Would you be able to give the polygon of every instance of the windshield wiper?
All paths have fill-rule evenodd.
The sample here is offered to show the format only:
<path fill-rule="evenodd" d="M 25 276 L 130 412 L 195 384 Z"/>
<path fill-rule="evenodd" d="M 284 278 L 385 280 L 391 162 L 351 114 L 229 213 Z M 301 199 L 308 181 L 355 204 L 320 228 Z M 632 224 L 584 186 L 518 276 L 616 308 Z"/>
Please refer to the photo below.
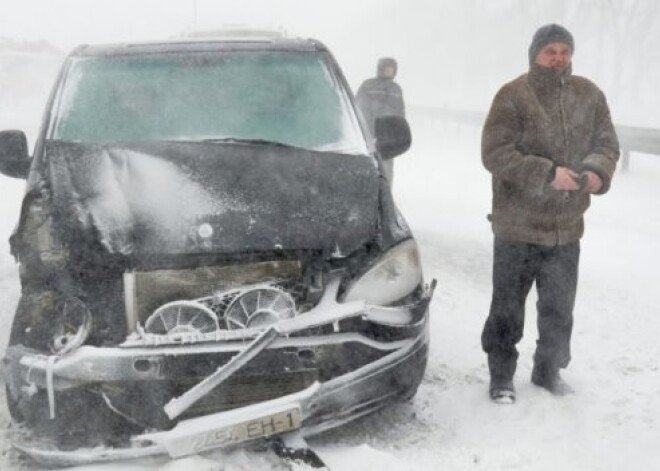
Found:
<path fill-rule="evenodd" d="M 293 148 L 297 146 L 294 146 L 276 141 L 262 139 L 238 138 L 230 137 L 225 138 L 213 138 L 203 139 L 202 142 L 209 143 L 219 143 L 242 144 L 252 144 L 268 146 L 284 147 Z"/>

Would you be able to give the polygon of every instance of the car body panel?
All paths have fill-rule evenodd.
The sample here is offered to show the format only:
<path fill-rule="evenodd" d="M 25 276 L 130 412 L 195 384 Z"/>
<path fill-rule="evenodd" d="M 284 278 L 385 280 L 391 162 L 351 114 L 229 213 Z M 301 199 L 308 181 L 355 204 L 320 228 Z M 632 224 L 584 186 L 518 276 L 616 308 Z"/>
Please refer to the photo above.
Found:
<path fill-rule="evenodd" d="M 66 229 L 94 232 L 109 253 L 137 256 L 151 254 L 231 253 L 282 250 L 321 250 L 328 254 L 337 251 L 347 255 L 374 238 L 378 222 L 378 174 L 373 159 L 367 156 L 351 156 L 283 147 L 205 143 L 147 143 L 130 145 L 94 146 L 56 141 L 48 143 L 46 149 L 54 208 L 72 227 Z M 205 224 L 211 233 L 199 235 L 199 227 Z"/>

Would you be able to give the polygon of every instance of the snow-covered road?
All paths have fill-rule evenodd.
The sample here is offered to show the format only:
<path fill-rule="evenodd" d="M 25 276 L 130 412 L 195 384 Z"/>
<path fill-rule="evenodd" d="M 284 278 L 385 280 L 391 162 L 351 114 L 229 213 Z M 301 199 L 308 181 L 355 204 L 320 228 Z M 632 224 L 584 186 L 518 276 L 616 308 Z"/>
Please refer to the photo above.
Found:
<path fill-rule="evenodd" d="M 527 324 L 516 379 L 518 402 L 512 406 L 493 405 L 487 398 L 487 371 L 479 340 L 490 297 L 491 232 L 485 217 L 490 205 L 490 178 L 480 164 L 478 130 L 412 119 L 415 142 L 412 151 L 395 161 L 395 197 L 416 234 L 421 248 L 426 277 L 439 279 L 432 310 L 431 351 L 426 376 L 414 401 L 387 410 L 311 440 L 312 445 L 333 470 L 589 470 L 660 469 L 657 441 L 660 434 L 660 314 L 656 269 L 660 261 L 660 156 L 634 155 L 629 173 L 618 173 L 609 194 L 594 199 L 587 218 L 587 228 L 583 243 L 573 345 L 573 362 L 563 376 L 578 390 L 574 397 L 556 398 L 530 384 L 531 358 L 535 343 L 535 295 L 529 296 Z M 7 239 L 16 219 L 23 184 L 1 176 L 2 194 L 0 205 L 0 347 L 3 351 L 18 293 L 17 268 L 8 253 Z M 86 470 L 276 470 L 278 462 L 263 454 L 238 451 L 228 455 L 219 452 L 177 461 L 163 459 L 87 467 Z M 28 468 L 28 464 L 17 459 L 0 434 L 0 470 Z M 1 405 L 0 427 L 5 427 L 8 416 Z"/>
<path fill-rule="evenodd" d="M 583 242 L 573 344 L 573 361 L 563 376 L 577 389 L 577 395 L 558 399 L 529 383 L 536 336 L 535 293 L 528 299 L 526 327 L 516 379 L 519 400 L 515 406 L 497 406 L 487 400 L 487 367 L 480 346 L 480 332 L 489 307 L 492 245 L 492 237 L 485 217 L 490 205 L 490 178 L 480 164 L 478 132 L 415 122 L 418 132 L 414 152 L 397 161 L 395 195 L 420 241 L 426 276 L 440 280 L 432 310 L 431 356 L 425 380 L 412 404 L 388 411 L 317 442 L 321 454 L 335 469 L 460 470 L 589 470 L 660 469 L 657 439 L 660 434 L 660 325 L 656 267 L 660 262 L 660 156 L 634 155 L 630 172 L 617 174 L 610 194 L 593 199 Z"/>

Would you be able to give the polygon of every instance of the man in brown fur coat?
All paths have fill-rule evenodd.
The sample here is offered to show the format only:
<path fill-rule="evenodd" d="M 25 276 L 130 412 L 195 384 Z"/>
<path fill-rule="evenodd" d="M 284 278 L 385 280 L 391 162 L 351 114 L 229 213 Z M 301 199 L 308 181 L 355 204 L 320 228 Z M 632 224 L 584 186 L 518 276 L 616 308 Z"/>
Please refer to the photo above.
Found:
<path fill-rule="evenodd" d="M 482 334 L 482 347 L 487 354 L 491 379 L 489 393 L 493 401 L 508 403 L 516 401 L 513 380 L 518 354 L 516 347 L 523 334 L 525 300 L 533 283 L 537 286 L 538 336 L 531 382 L 559 396 L 571 391 L 558 372 L 569 364 L 574 304 L 577 284 L 580 241 L 584 228 L 583 215 L 590 203 L 590 194 L 604 194 L 609 188 L 619 154 L 618 143 L 605 97 L 600 89 L 587 79 L 571 74 L 571 65 L 574 43 L 571 33 L 561 26 L 551 24 L 540 28 L 534 36 L 529 49 L 529 72 L 504 85 L 495 96 L 482 134 L 482 158 L 484 166 L 491 172 L 493 193 L 491 221 L 494 237 L 493 292 L 490 312 Z"/>

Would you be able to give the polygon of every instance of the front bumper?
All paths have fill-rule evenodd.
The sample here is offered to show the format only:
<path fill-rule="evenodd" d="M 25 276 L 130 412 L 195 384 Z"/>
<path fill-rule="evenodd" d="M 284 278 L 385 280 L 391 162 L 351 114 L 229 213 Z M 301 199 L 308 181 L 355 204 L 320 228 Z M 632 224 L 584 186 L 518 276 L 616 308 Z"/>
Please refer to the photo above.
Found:
<path fill-rule="evenodd" d="M 176 380 L 183 372 L 171 365 L 208 365 L 201 368 L 203 381 L 157 408 L 167 410 L 171 422 L 164 421 L 160 431 L 134 434 L 126 447 L 101 447 L 63 451 L 47 441 L 37 440 L 30 434 L 15 433 L 12 439 L 14 446 L 41 462 L 59 465 L 72 465 L 166 453 L 175 457 L 225 445 L 216 439 L 208 439 L 214 432 L 270 416 L 282 410 L 300 410 L 302 435 L 309 436 L 369 413 L 387 404 L 413 395 L 422 378 L 426 362 L 428 342 L 428 305 L 432 297 L 434 285 L 426 289 L 413 304 L 395 307 L 368 307 L 364 302 L 336 303 L 338 283 L 331 283 L 319 305 L 311 311 L 298 317 L 280 322 L 273 327 L 269 341 L 259 340 L 264 331 L 228 331 L 221 338 L 187 338 L 165 339 L 147 335 L 135 335 L 120 346 L 106 348 L 85 346 L 64 357 L 48 357 L 17 346 L 8 348 L 9 392 L 18 396 L 44 391 L 51 421 L 60 414 L 59 396 L 97 385 L 140 384 L 147 385 Z M 237 377 L 273 367 L 282 374 L 314 371 L 313 382 L 307 381 L 302 389 L 265 400 L 218 412 L 186 417 L 210 392 Z M 219 379 L 204 390 L 194 390 L 212 378 Z M 109 407 L 115 410 L 111 400 L 104 396 Z M 360 324 L 374 327 L 366 329 L 355 328 Z M 370 335 L 380 331 L 387 335 Z"/>

